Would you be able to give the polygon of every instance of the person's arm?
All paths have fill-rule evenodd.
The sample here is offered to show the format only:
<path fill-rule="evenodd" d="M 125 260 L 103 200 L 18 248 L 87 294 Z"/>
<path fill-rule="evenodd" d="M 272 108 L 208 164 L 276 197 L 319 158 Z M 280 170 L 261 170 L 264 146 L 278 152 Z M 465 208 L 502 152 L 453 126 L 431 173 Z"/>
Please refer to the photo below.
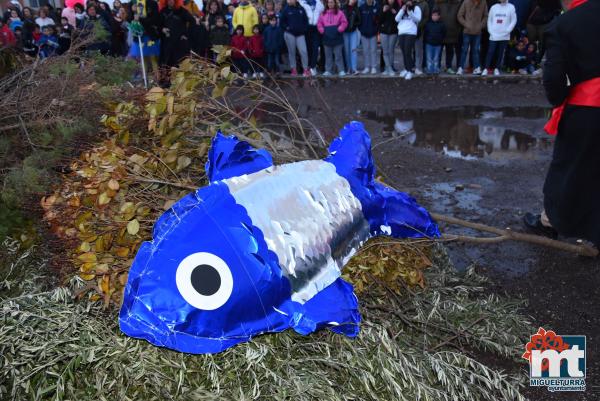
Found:
<path fill-rule="evenodd" d="M 516 25 L 517 21 L 516 8 L 515 10 L 514 4 L 511 9 L 510 18 L 509 32 L 512 32 L 514 29 Z"/>
<path fill-rule="evenodd" d="M 558 28 L 556 24 L 552 24 L 545 32 L 546 50 L 546 60 L 543 71 L 543 83 L 547 99 L 554 106 L 560 106 L 565 100 L 569 93 L 569 89 L 567 75 L 567 65 L 568 55 L 566 50 L 562 45 Z"/>
<path fill-rule="evenodd" d="M 483 30 L 486 26 L 487 21 L 488 17 L 488 13 L 489 11 L 486 0 L 482 0 L 484 8 L 484 12 L 482 16 L 481 25 L 481 29 Z"/>
<path fill-rule="evenodd" d="M 487 23 L 487 27 L 488 33 L 492 34 L 491 33 L 491 28 L 493 24 L 493 17 L 492 19 L 493 14 L 491 11 L 493 10 L 494 6 L 492 6 L 491 10 L 490 8 L 490 13 L 488 14 Z"/>
<path fill-rule="evenodd" d="M 340 23 L 338 27 L 338 32 L 343 33 L 346 29 L 348 26 L 348 22 L 346 18 L 344 13 L 340 11 L 337 12 L 341 14 Z"/>
<path fill-rule="evenodd" d="M 465 18 L 466 12 L 466 6 L 465 8 L 466 1 L 462 3 L 458 11 L 457 18 L 458 21 L 461 26 L 465 28 L 467 27 L 466 16 Z"/>
<path fill-rule="evenodd" d="M 317 30 L 322 34 L 324 34 L 325 29 L 324 28 L 324 18 L 323 14 L 321 14 L 318 19 L 317 24 Z"/>
<path fill-rule="evenodd" d="M 240 19 L 240 15 L 239 8 L 236 8 L 234 11 L 232 18 L 232 23 L 234 30 L 238 25 L 242 24 L 238 21 Z"/>
<path fill-rule="evenodd" d="M 256 8 L 252 7 L 253 12 L 252 13 L 252 26 L 257 25 L 259 23 L 258 10 L 257 12 Z"/>
<path fill-rule="evenodd" d="M 422 17 L 421 9 L 417 6 L 414 7 L 414 8 L 409 14 L 410 19 L 417 25 L 418 25 Z"/>
<path fill-rule="evenodd" d="M 405 8 L 404 5 L 396 15 L 395 20 L 396 22 L 400 22 L 405 12 Z"/>

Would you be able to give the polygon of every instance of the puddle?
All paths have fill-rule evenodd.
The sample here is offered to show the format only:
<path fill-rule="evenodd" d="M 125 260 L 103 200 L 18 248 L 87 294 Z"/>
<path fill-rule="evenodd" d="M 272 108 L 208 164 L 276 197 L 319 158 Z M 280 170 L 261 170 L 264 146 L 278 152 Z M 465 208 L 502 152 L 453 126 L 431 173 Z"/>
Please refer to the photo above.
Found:
<path fill-rule="evenodd" d="M 469 160 L 504 161 L 518 159 L 531 160 L 546 158 L 551 154 L 552 142 L 549 136 L 544 133 L 543 127 L 549 117 L 549 110 L 537 107 L 525 108 L 509 108 L 493 109 L 478 107 L 462 107 L 433 110 L 408 110 L 396 111 L 384 110 L 359 112 L 362 118 L 383 123 L 381 144 L 392 140 L 403 145 L 430 149 L 450 157 Z"/>

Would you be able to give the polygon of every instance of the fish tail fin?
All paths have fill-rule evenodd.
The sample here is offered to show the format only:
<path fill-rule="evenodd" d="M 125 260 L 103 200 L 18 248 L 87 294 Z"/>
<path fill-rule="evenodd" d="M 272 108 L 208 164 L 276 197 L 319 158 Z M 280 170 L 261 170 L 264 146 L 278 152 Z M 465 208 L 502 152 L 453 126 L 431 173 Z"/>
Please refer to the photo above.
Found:
<path fill-rule="evenodd" d="M 361 122 L 352 121 L 341 130 L 339 137 L 332 142 L 329 149 L 330 155 L 324 160 L 334 164 L 337 173 L 349 182 L 352 192 L 361 203 L 363 215 L 369 222 L 372 235 L 388 235 L 396 238 L 417 237 L 436 237 L 440 235 L 438 227 L 426 210 L 417 203 L 415 199 L 405 193 L 395 190 L 380 183 L 375 180 L 376 169 L 371 150 L 371 138 Z"/>

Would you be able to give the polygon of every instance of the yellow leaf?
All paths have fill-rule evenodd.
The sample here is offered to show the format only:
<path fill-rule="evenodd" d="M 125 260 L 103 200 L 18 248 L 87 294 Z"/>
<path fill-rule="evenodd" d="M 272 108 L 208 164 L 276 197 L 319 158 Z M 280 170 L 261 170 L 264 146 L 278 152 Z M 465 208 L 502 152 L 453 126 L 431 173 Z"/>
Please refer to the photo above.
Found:
<path fill-rule="evenodd" d="M 90 244 L 87 242 L 82 242 L 80 245 L 79 249 L 80 251 L 85 253 L 90 251 Z"/>
<path fill-rule="evenodd" d="M 129 249 L 125 247 L 120 247 L 115 250 L 115 255 L 119 257 L 124 258 L 128 256 L 129 254 Z"/>
<path fill-rule="evenodd" d="M 139 232 L 140 226 L 140 225 L 137 219 L 132 219 L 127 225 L 127 232 L 131 235 L 135 235 Z"/>
<path fill-rule="evenodd" d="M 113 179 L 110 179 L 108 183 L 108 188 L 114 191 L 118 191 L 120 187 L 120 186 L 117 180 Z"/>
<path fill-rule="evenodd" d="M 165 210 L 167 210 L 171 208 L 176 202 L 176 200 L 168 200 L 164 203 L 163 208 Z"/>
<path fill-rule="evenodd" d="M 97 260 L 96 254 L 92 252 L 87 252 L 78 256 L 77 259 L 78 259 L 82 262 L 87 263 L 96 262 Z"/>
<path fill-rule="evenodd" d="M 177 160 L 177 170 L 180 171 L 187 167 L 191 164 L 191 160 L 189 157 L 185 156 L 179 156 Z"/>
<path fill-rule="evenodd" d="M 105 205 L 109 203 L 111 199 L 107 193 L 108 192 L 104 192 L 98 196 L 98 205 L 101 206 Z"/>

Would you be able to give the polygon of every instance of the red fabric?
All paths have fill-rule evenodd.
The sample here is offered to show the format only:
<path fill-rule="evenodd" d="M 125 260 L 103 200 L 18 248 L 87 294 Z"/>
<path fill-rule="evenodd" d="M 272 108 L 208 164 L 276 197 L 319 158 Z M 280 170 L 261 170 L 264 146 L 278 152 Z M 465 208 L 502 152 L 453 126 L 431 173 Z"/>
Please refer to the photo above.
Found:
<path fill-rule="evenodd" d="M 556 135 L 558 131 L 558 126 L 564 109 L 567 104 L 580 106 L 595 107 L 600 107 L 600 77 L 599 77 L 581 83 L 573 87 L 564 103 L 560 106 L 553 109 L 551 118 L 544 127 L 545 131 L 550 135 Z"/>
<path fill-rule="evenodd" d="M 600 78 L 596 78 L 580 83 L 571 89 L 569 95 L 563 104 L 553 109 L 551 118 L 546 124 L 544 128 L 549 135 L 556 135 L 558 132 L 558 128 L 564 109 L 567 104 L 592 107 L 600 107 Z M 568 9 L 571 10 L 587 2 L 587 0 L 573 0 Z"/>
<path fill-rule="evenodd" d="M 263 58 L 265 53 L 264 48 L 264 40 L 262 34 L 257 34 L 259 35 L 254 35 L 249 38 L 248 43 L 248 53 L 249 57 L 254 58 Z"/>
<path fill-rule="evenodd" d="M 232 55 L 233 58 L 244 58 L 244 54 L 248 49 L 248 41 L 246 37 L 242 35 L 236 35 L 233 35 L 231 39 Z"/>
<path fill-rule="evenodd" d="M 160 11 L 167 7 L 168 0 L 159 0 L 158 4 L 159 10 Z M 175 0 L 174 9 L 178 9 L 182 7 L 183 5 L 183 0 Z"/>
<path fill-rule="evenodd" d="M 0 30 L 0 47 L 10 47 L 15 46 L 16 42 L 16 38 L 14 34 L 10 28 L 9 28 L 5 23 Z"/>

